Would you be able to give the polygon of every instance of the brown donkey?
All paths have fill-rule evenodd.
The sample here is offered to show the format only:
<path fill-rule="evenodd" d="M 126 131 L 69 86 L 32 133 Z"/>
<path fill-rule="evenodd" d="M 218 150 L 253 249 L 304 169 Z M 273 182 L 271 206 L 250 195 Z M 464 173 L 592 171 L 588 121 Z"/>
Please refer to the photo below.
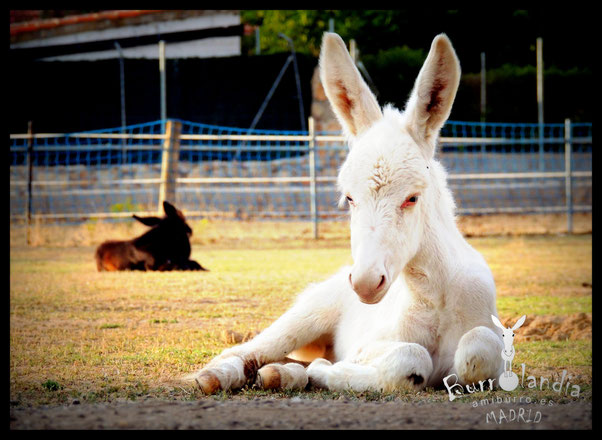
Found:
<path fill-rule="evenodd" d="M 147 226 L 152 227 L 149 231 L 131 240 L 123 241 L 111 240 L 103 242 L 97 249 L 95 255 L 98 271 L 149 270 L 167 271 L 174 270 L 196 270 L 207 271 L 200 264 L 190 258 L 191 250 L 189 238 L 192 234 L 192 230 L 188 225 L 182 212 L 165 200 L 163 205 L 166 216 L 162 218 L 154 217 L 140 217 L 133 215 L 135 219 Z"/>

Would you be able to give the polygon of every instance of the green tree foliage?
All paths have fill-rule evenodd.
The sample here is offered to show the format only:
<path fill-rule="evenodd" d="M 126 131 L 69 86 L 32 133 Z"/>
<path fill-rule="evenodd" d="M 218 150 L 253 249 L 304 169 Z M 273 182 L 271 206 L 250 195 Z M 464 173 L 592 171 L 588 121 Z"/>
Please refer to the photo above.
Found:
<path fill-rule="evenodd" d="M 544 38 L 544 101 L 546 120 L 558 122 L 568 116 L 577 120 L 593 120 L 593 113 L 587 90 L 593 90 L 593 11 L 586 7 L 572 7 L 562 8 L 550 6 L 522 10 L 503 6 L 492 8 L 473 6 L 455 9 L 411 8 L 391 10 L 241 10 L 242 22 L 260 27 L 261 55 L 289 51 L 288 43 L 278 33 L 283 33 L 293 40 L 296 52 L 318 57 L 323 32 L 329 31 L 329 19 L 334 19 L 335 31 L 348 43 L 353 37 L 356 41 L 360 56 L 376 87 L 381 102 L 390 102 L 403 107 L 416 75 L 428 52 L 428 45 L 436 34 L 444 32 L 451 38 L 462 64 L 462 85 L 451 118 L 477 121 L 480 117 L 479 105 L 480 82 L 480 53 L 485 51 L 487 62 L 487 120 L 533 122 L 537 120 L 535 97 L 535 42 L 538 37 Z M 249 35 L 243 41 L 243 52 L 252 55 L 255 48 L 255 36 Z"/>
<path fill-rule="evenodd" d="M 345 40 L 352 38 L 363 42 L 364 46 L 369 53 L 390 38 L 394 38 L 399 32 L 399 25 L 403 22 L 402 11 L 338 10 L 243 10 L 241 14 L 242 22 L 261 27 L 261 54 L 271 54 L 290 50 L 285 40 L 279 37 L 279 33 L 283 33 L 293 40 L 297 52 L 315 56 L 319 55 L 320 46 L 323 33 L 329 30 L 329 20 L 334 19 L 335 31 Z M 255 45 L 254 36 L 250 36 L 245 39 L 245 49 L 248 54 L 254 53 Z"/>
<path fill-rule="evenodd" d="M 297 52 L 312 55 L 318 57 L 322 33 L 328 30 L 328 11 L 302 10 L 268 10 L 250 11 L 241 11 L 242 21 L 253 25 L 260 26 L 261 34 L 260 45 L 262 54 L 270 54 L 289 51 L 288 43 L 278 35 L 281 33 L 291 38 Z M 254 35 L 245 39 L 247 53 L 252 53 L 255 49 Z"/>

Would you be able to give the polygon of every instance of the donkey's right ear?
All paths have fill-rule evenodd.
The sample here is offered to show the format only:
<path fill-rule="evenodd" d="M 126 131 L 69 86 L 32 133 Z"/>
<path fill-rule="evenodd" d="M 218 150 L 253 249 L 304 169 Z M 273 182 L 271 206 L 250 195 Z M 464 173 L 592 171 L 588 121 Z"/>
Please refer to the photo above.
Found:
<path fill-rule="evenodd" d="M 135 215 L 131 216 L 141 223 L 145 225 L 150 227 L 155 226 L 159 224 L 161 220 L 160 218 L 151 216 L 152 217 L 139 217 Z"/>
<path fill-rule="evenodd" d="M 512 328 L 513 331 L 517 329 L 523 325 L 526 319 L 526 315 L 523 315 L 514 325 Z"/>
<path fill-rule="evenodd" d="M 382 112 L 375 97 L 363 79 L 351 58 L 343 41 L 340 36 L 334 33 L 324 33 L 319 62 L 321 83 L 337 118 L 341 124 L 346 135 L 350 137 L 358 136 L 375 122 L 382 118 Z"/>

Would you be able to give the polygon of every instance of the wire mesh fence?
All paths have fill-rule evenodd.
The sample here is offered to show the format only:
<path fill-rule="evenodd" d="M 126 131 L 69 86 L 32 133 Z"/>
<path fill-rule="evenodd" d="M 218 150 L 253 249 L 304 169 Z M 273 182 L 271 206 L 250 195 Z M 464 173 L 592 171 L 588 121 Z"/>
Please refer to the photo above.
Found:
<path fill-rule="evenodd" d="M 309 131 L 252 130 L 217 126 L 178 120 L 161 120 L 148 123 L 82 133 L 60 134 L 14 134 L 10 136 L 10 222 L 21 222 L 29 219 L 52 220 L 74 223 L 93 218 L 120 219 L 135 213 L 151 213 L 159 211 L 163 198 L 172 201 L 191 218 L 288 219 L 313 221 L 344 218 L 347 212 L 338 208 L 336 175 L 347 154 L 347 147 L 340 133 L 315 132 L 311 120 Z M 449 183 L 455 197 L 459 214 L 577 212 L 590 212 L 592 205 L 592 123 L 510 124 L 449 121 L 442 130 L 437 156 L 448 171 Z"/>

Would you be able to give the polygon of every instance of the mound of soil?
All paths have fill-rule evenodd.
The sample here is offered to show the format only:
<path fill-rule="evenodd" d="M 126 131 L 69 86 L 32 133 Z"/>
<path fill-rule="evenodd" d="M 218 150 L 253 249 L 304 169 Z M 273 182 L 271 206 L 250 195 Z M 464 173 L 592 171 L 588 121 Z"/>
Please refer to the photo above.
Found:
<path fill-rule="evenodd" d="M 550 340 L 555 341 L 592 339 L 592 313 L 579 313 L 564 316 L 552 315 L 541 315 L 527 316 L 526 320 L 522 327 L 515 332 L 515 342 Z M 511 317 L 509 318 L 500 318 L 501 322 L 507 327 L 511 327 L 516 321 L 518 317 Z"/>

